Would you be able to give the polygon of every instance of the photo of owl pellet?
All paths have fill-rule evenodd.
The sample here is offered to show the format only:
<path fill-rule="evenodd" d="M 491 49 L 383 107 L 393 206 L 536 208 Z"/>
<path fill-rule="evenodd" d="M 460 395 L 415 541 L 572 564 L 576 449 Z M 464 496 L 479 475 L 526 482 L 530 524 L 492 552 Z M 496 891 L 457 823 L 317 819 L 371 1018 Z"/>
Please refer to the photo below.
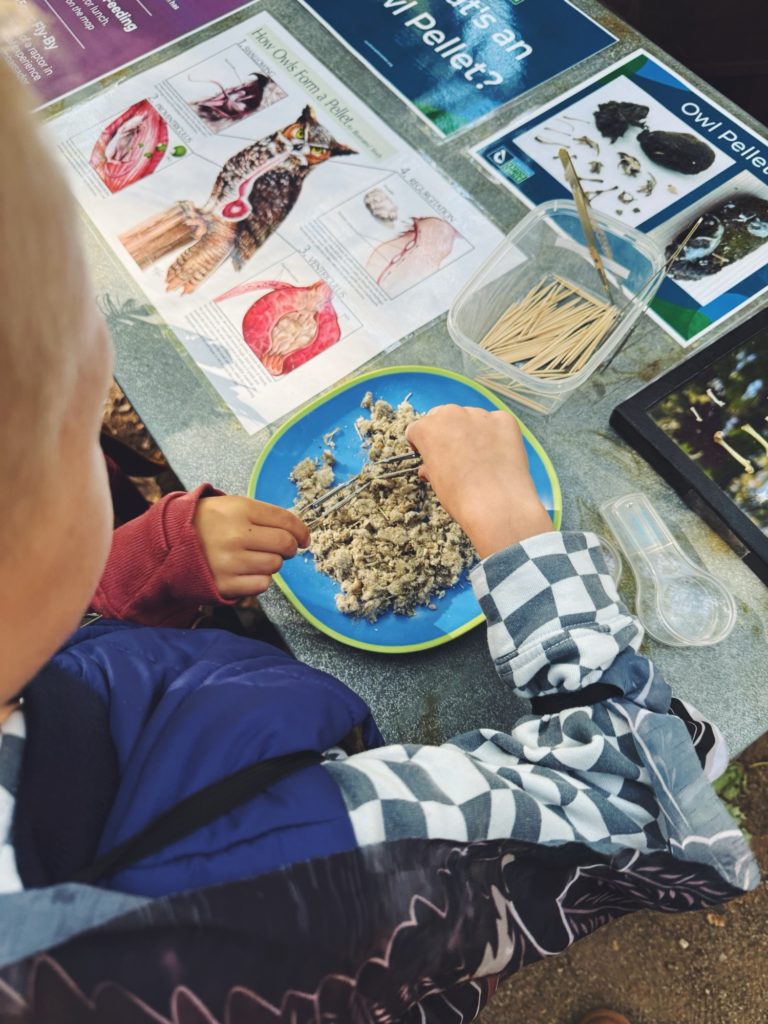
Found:
<path fill-rule="evenodd" d="M 597 212 L 620 218 L 622 222 L 632 227 L 640 227 L 652 221 L 679 199 L 694 193 L 734 163 L 728 154 L 717 149 L 691 124 L 632 79 L 620 76 L 605 81 L 593 89 L 586 89 L 567 105 L 557 104 L 549 117 L 535 117 L 515 138 L 515 143 L 527 159 L 532 160 L 563 185 L 569 187 L 559 166 L 558 154 L 560 147 L 567 150 L 590 206 Z"/>
<path fill-rule="evenodd" d="M 669 274 L 675 280 L 694 281 L 719 273 L 736 262 L 749 256 L 765 245 L 768 240 L 768 198 L 752 195 L 738 194 L 713 206 L 704 213 L 696 230 L 670 267 Z M 675 253 L 690 231 L 692 224 L 687 224 L 668 245 L 666 250 L 667 259 Z"/>

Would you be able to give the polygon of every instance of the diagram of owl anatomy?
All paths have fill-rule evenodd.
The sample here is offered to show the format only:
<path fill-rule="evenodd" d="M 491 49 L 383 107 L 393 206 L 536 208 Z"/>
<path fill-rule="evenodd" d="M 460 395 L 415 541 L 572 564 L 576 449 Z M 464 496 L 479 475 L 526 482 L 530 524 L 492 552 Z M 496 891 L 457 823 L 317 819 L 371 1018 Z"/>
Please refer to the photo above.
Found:
<path fill-rule="evenodd" d="M 341 335 L 341 328 L 332 301 L 332 291 L 324 281 L 320 280 L 303 287 L 280 281 L 269 280 L 244 283 L 218 297 L 215 301 L 220 302 L 251 291 L 266 292 L 252 304 L 245 314 L 242 325 L 243 339 L 273 377 L 279 377 L 298 367 L 337 342 Z"/>
<path fill-rule="evenodd" d="M 148 100 L 142 100 L 125 110 L 102 130 L 90 154 L 89 163 L 112 194 L 153 173 L 164 157 L 168 148 L 169 136 L 167 123 Z"/>
<path fill-rule="evenodd" d="M 376 282 L 390 294 L 398 295 L 408 287 L 418 283 L 436 272 L 451 253 L 459 233 L 442 218 L 434 216 L 411 218 L 407 226 L 397 235 L 377 245 L 366 262 L 366 268 Z"/>
<path fill-rule="evenodd" d="M 246 118 L 256 112 L 286 96 L 285 92 L 268 76 L 255 71 L 245 80 L 229 87 L 218 82 L 211 82 L 219 88 L 216 93 L 208 94 L 203 99 L 190 100 L 189 104 L 200 119 L 210 126 L 212 130 L 219 131 Z"/>
<path fill-rule="evenodd" d="M 356 151 L 334 139 L 328 129 L 318 122 L 313 108 L 305 106 L 298 120 L 243 149 L 227 160 L 216 178 L 209 198 L 201 208 L 191 201 L 179 201 L 161 213 L 146 220 L 119 236 L 120 241 L 142 270 L 178 249 L 183 249 L 168 268 L 166 275 L 166 290 L 190 294 L 229 259 L 238 271 L 283 222 L 296 204 L 306 178 L 314 168 L 334 157 L 352 155 Z"/>

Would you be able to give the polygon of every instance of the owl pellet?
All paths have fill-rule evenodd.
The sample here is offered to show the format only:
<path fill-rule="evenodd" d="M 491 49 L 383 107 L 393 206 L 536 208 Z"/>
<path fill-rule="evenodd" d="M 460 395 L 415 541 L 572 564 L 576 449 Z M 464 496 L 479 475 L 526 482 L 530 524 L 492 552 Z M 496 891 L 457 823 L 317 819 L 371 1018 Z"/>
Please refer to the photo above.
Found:
<path fill-rule="evenodd" d="M 391 222 L 396 220 L 398 215 L 398 208 L 394 201 L 385 191 L 380 188 L 375 188 L 367 192 L 364 198 L 365 205 L 371 214 L 380 221 L 387 222 Z"/>
<path fill-rule="evenodd" d="M 383 480 L 373 476 L 369 487 L 345 505 L 321 519 L 312 529 L 310 548 L 317 569 L 339 582 L 341 589 L 335 599 L 338 611 L 373 622 L 389 610 L 411 617 L 419 606 L 431 607 L 476 559 L 470 540 L 439 503 L 430 485 L 419 478 L 415 468 L 411 474 Z M 370 391 L 360 404 L 370 415 L 357 418 L 356 429 L 369 458 L 361 473 L 361 480 L 366 479 L 366 467 L 386 458 L 411 452 L 404 431 L 419 416 L 406 399 L 395 409 L 384 400 L 374 400 Z M 292 468 L 291 479 L 299 488 L 294 511 L 334 486 L 334 473 L 326 457 L 322 462 L 307 458 Z"/>

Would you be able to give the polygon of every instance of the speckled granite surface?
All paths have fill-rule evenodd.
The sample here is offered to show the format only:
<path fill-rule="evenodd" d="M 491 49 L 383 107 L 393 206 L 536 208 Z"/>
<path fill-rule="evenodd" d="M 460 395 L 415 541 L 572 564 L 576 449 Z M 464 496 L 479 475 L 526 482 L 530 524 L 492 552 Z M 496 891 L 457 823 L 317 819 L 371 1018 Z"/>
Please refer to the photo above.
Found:
<path fill-rule="evenodd" d="M 620 356 L 550 418 L 524 412 L 523 419 L 547 449 L 559 473 L 564 499 L 564 528 L 601 529 L 598 508 L 607 498 L 638 490 L 649 495 L 673 530 L 732 589 L 739 607 L 738 625 L 728 640 L 716 648 L 674 650 L 651 642 L 646 645 L 681 697 L 693 701 L 720 725 L 734 753 L 768 729 L 768 591 L 723 543 L 607 425 L 613 406 L 687 354 L 649 321 L 643 321 Z M 191 487 L 204 479 L 231 492 L 245 492 L 252 466 L 274 427 L 249 438 L 173 337 L 150 317 L 138 319 L 118 312 L 128 298 L 146 301 L 92 232 L 87 238 L 99 294 L 113 311 L 109 318 L 117 349 L 117 378 L 185 484 Z M 480 629 L 437 650 L 417 655 L 388 657 L 349 649 L 315 631 L 275 589 L 264 600 L 267 611 L 282 630 L 297 656 L 340 677 L 368 701 L 388 739 L 437 742 L 461 731 L 481 726 L 504 728 L 527 708 L 497 681 Z M 560 78 L 519 99 L 511 112 L 496 116 L 457 141 L 441 143 L 375 76 L 364 68 L 294 0 L 266 0 L 244 13 L 268 10 L 322 58 L 413 146 L 423 151 L 505 231 L 522 217 L 526 209 L 505 189 L 491 182 L 467 154 L 467 147 L 503 126 L 511 117 L 537 106 L 618 59 L 642 43 L 652 52 L 660 52 L 594 2 L 580 4 L 620 37 L 619 43 Z M 419 331 L 394 352 L 378 358 L 366 368 L 409 363 L 464 369 L 441 319 Z M 625 575 L 621 593 L 632 603 L 632 585 Z M 749 316 L 767 301 L 763 298 L 748 309 Z M 745 313 L 728 322 L 733 327 Z"/>

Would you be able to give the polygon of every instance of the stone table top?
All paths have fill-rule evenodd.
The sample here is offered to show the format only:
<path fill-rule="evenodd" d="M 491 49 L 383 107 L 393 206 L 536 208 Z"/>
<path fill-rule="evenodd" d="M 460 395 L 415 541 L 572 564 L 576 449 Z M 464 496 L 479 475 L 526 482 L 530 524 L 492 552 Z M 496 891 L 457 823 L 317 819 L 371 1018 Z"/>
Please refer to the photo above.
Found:
<path fill-rule="evenodd" d="M 560 477 L 564 503 L 563 527 L 602 530 L 598 507 L 611 497 L 639 490 L 648 495 L 682 543 L 729 587 L 738 602 L 738 622 L 729 639 L 714 648 L 674 649 L 646 639 L 643 650 L 657 662 L 680 697 L 692 701 L 720 726 L 734 754 L 768 729 L 768 590 L 635 452 L 622 442 L 608 425 L 612 409 L 648 381 L 689 355 L 646 317 L 610 368 L 598 373 L 555 413 L 547 417 L 521 409 L 521 417 L 548 451 Z M 528 707 L 496 678 L 482 627 L 440 648 L 413 655 L 385 656 L 352 649 L 316 631 L 273 586 L 262 603 L 299 658 L 342 679 L 368 701 L 385 737 L 391 741 L 436 742 L 477 727 L 508 728 Z M 168 329 L 150 320 L 129 321 L 114 314 L 109 319 L 117 350 L 116 377 L 184 484 L 190 488 L 205 480 L 229 492 L 245 493 L 253 464 L 280 422 L 249 437 Z M 412 146 L 426 155 L 505 232 L 527 212 L 522 202 L 485 175 L 466 150 L 517 116 L 540 105 L 642 46 L 680 70 L 679 65 L 597 3 L 585 0 L 578 4 L 620 38 L 618 44 L 518 99 L 512 107 L 461 136 L 459 142 L 442 142 L 374 75 L 367 70 L 295 0 L 265 0 L 197 35 L 196 40 L 257 11 L 267 10 L 324 61 Z M 463 372 L 461 355 L 449 338 L 443 317 L 408 337 L 397 350 L 377 357 L 364 370 L 394 365 L 434 365 Z M 93 231 L 87 238 L 98 292 L 117 309 L 129 298 L 147 301 Z M 686 77 L 761 133 L 761 127 L 686 70 Z M 767 303 L 763 297 L 728 321 L 728 330 Z M 633 607 L 632 585 L 626 574 L 620 589 L 625 600 Z M 187 39 L 164 51 L 167 56 L 190 45 Z M 87 97 L 97 86 L 81 91 L 76 100 Z M 137 66 L 142 69 L 158 58 L 150 56 Z"/>

